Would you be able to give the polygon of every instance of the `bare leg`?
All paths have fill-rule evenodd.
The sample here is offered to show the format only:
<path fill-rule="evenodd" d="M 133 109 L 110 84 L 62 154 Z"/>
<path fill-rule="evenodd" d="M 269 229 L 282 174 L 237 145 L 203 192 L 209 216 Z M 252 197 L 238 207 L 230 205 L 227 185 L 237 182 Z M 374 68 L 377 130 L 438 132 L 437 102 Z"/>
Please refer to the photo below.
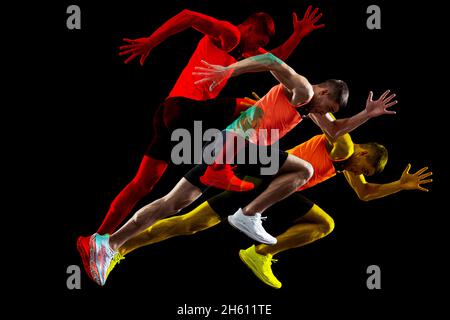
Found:
<path fill-rule="evenodd" d="M 313 171 L 311 164 L 299 158 L 289 154 L 287 159 L 281 168 L 277 176 L 270 184 L 264 192 L 263 192 L 242 210 L 245 215 L 249 215 L 251 216 L 263 212 L 272 205 L 290 195 L 303 185 L 311 178 Z"/>
<path fill-rule="evenodd" d="M 198 188 L 193 185 L 184 178 L 182 178 L 174 188 L 165 196 L 159 199 L 158 199 L 138 210 L 130 220 L 116 232 L 110 236 L 109 243 L 110 247 L 115 251 L 127 241 L 153 224 L 157 221 L 163 218 L 177 213 L 197 199 L 202 193 Z"/>
<path fill-rule="evenodd" d="M 163 241 L 172 237 L 183 235 L 190 235 L 200 231 L 205 230 L 217 224 L 221 221 L 220 216 L 210 207 L 208 202 L 206 201 L 187 214 L 175 216 L 161 220 L 157 222 L 129 240 L 124 245 L 119 248 L 119 252 L 124 256 L 134 250 L 144 246 Z"/>
<path fill-rule="evenodd" d="M 299 247 L 315 241 L 331 233 L 334 227 L 334 222 L 332 218 L 316 205 L 315 205 L 302 217 L 293 223 L 295 224 L 289 228 L 283 233 L 277 237 L 277 243 L 272 245 L 261 244 L 255 247 L 253 246 L 239 252 L 241 259 L 261 281 L 273 287 L 278 288 L 282 286 L 280 281 L 276 278 L 271 269 L 272 257 L 276 254 L 286 250 Z"/>

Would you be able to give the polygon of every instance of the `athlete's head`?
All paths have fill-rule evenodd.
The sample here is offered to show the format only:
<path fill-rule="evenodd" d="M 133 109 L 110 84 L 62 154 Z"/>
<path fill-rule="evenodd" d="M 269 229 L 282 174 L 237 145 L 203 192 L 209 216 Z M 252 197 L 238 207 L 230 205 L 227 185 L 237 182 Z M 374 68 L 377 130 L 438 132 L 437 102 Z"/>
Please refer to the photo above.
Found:
<path fill-rule="evenodd" d="M 349 94 L 348 86 L 344 81 L 340 80 L 331 79 L 317 85 L 313 85 L 314 95 L 309 104 L 309 112 L 314 113 L 325 114 L 329 112 L 336 112 L 347 105 L 348 98 Z"/>
<path fill-rule="evenodd" d="M 355 149 L 353 155 L 345 162 L 344 169 L 358 175 L 363 174 L 366 176 L 371 176 L 379 173 L 383 171 L 388 159 L 388 154 L 387 149 L 383 146 L 377 143 L 368 143 L 364 144 L 354 144 Z"/>
<path fill-rule="evenodd" d="M 273 20 L 271 16 L 266 13 L 262 12 L 258 12 L 251 15 L 242 23 L 239 26 L 240 31 L 241 35 L 240 44 L 243 53 L 246 52 L 251 52 L 256 50 L 261 47 L 267 45 L 270 39 L 275 33 L 275 25 Z"/>

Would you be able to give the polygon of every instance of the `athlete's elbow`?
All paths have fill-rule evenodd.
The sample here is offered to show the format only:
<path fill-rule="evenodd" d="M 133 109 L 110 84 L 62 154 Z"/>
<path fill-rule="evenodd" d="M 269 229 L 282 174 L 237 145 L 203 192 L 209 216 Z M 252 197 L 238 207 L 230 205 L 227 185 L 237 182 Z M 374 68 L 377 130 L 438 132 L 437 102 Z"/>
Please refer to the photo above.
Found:
<path fill-rule="evenodd" d="M 187 9 L 183 9 L 177 16 L 178 20 L 178 23 L 181 25 L 189 26 L 193 26 L 195 23 L 198 16 L 199 15 L 195 12 Z"/>
<path fill-rule="evenodd" d="M 372 198 L 369 193 L 365 192 L 358 192 L 357 194 L 359 199 L 362 201 L 366 202 L 372 200 Z"/>
<path fill-rule="evenodd" d="M 188 9 L 183 9 L 180 13 L 180 15 L 188 16 L 192 16 L 194 13 L 194 12 Z"/>
<path fill-rule="evenodd" d="M 333 141 L 335 141 L 340 137 L 346 133 L 343 129 L 339 128 L 335 123 L 332 123 L 330 127 L 327 130 L 327 132 L 330 137 Z"/>
<path fill-rule="evenodd" d="M 282 69 L 281 65 L 283 64 L 283 61 L 280 59 L 275 55 L 269 52 L 262 55 L 262 60 L 267 67 L 272 71 L 276 71 Z"/>

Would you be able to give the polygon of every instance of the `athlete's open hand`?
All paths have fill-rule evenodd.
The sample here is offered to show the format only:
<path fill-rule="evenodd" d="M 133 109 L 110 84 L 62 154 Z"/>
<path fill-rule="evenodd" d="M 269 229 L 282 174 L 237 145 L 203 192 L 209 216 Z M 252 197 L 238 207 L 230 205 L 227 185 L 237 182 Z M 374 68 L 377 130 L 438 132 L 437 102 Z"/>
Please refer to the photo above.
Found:
<path fill-rule="evenodd" d="M 313 6 L 309 6 L 304 14 L 303 19 L 299 21 L 295 12 L 293 14 L 293 22 L 294 32 L 301 34 L 302 37 L 305 37 L 313 31 L 317 29 L 323 28 L 326 24 L 323 24 L 315 25 L 322 16 L 322 13 L 319 13 L 319 8 L 315 8 L 311 13 L 312 7 Z"/>
<path fill-rule="evenodd" d="M 370 91 L 367 101 L 365 109 L 369 117 L 376 117 L 385 114 L 396 114 L 396 111 L 386 110 L 399 102 L 396 100 L 392 101 L 396 95 L 394 94 L 390 94 L 390 90 L 386 90 L 381 96 L 378 100 L 373 100 L 373 93 L 374 92 Z"/>
<path fill-rule="evenodd" d="M 119 56 L 130 55 L 125 61 L 125 65 L 140 55 L 140 63 L 143 67 L 144 62 L 153 48 L 153 45 L 149 39 L 147 38 L 129 39 L 125 38 L 122 40 L 129 44 L 120 46 Z"/>
<path fill-rule="evenodd" d="M 428 169 L 428 167 L 424 167 L 413 174 L 408 172 L 411 168 L 411 164 L 408 164 L 403 173 L 400 179 L 400 184 L 404 190 L 413 190 L 417 189 L 423 191 L 428 192 L 429 190 L 421 186 L 422 184 L 431 183 L 433 179 L 425 179 L 433 174 L 430 172 L 426 172 Z"/>
<path fill-rule="evenodd" d="M 209 64 L 207 61 L 201 60 L 204 67 L 195 66 L 195 71 L 191 74 L 202 78 L 194 82 L 196 85 L 207 82 L 208 84 L 210 81 L 209 91 L 213 91 L 215 87 L 216 87 L 223 81 L 231 77 L 233 73 L 234 69 L 218 65 Z"/>

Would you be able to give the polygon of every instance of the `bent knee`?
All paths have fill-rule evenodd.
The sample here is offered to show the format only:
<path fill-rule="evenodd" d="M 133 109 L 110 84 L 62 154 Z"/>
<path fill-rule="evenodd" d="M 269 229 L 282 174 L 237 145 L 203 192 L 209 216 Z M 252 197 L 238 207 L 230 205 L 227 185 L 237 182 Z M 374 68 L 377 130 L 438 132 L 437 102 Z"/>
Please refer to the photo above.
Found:
<path fill-rule="evenodd" d="M 295 156 L 289 155 L 290 165 L 288 170 L 292 172 L 297 172 L 300 177 L 308 180 L 312 177 L 314 173 L 314 169 L 312 165 L 307 161 L 302 159 Z"/>
<path fill-rule="evenodd" d="M 295 187 L 299 187 L 307 183 L 312 177 L 314 173 L 314 170 L 311 164 L 305 161 L 304 160 L 301 166 L 300 166 L 296 172 L 296 174 Z"/>
<path fill-rule="evenodd" d="M 325 213 L 321 215 L 321 218 L 319 223 L 319 227 L 321 231 L 322 235 L 322 237 L 329 235 L 334 229 L 335 225 L 334 220 L 327 214 Z"/>
<path fill-rule="evenodd" d="M 329 234 L 333 231 L 335 227 L 335 223 L 332 217 L 330 216 L 324 211 L 319 207 L 315 204 L 308 213 L 303 217 L 305 218 L 307 222 L 315 224 L 318 228 L 323 237 Z"/>
<path fill-rule="evenodd" d="M 322 224 L 322 228 L 324 235 L 325 236 L 329 234 L 334 230 L 335 226 L 334 220 L 329 216 L 327 216 L 327 217 Z"/>
<path fill-rule="evenodd" d="M 312 165 L 309 162 L 305 161 L 304 166 L 304 167 L 302 171 L 305 180 L 310 180 L 314 174 L 314 169 Z"/>

